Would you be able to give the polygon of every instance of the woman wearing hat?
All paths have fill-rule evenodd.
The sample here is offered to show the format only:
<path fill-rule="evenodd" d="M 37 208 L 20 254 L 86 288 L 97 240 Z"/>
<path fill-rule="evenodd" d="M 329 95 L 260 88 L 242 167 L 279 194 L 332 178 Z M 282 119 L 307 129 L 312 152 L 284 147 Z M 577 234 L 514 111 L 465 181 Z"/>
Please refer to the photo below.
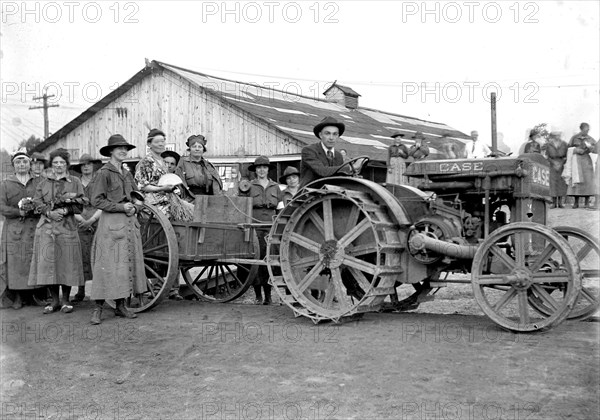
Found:
<path fill-rule="evenodd" d="M 148 154 L 137 164 L 134 177 L 139 189 L 144 193 L 146 203 L 156 206 L 160 210 L 168 217 L 170 217 L 167 193 L 172 192 L 175 186 L 170 184 L 159 186 L 158 183 L 159 179 L 169 171 L 161 155 L 165 150 L 165 133 L 157 129 L 152 129 L 148 134 L 147 138 Z"/>
<path fill-rule="evenodd" d="M 108 299 L 116 300 L 115 316 L 134 318 L 138 317 L 124 306 L 124 299 L 133 294 L 143 293 L 147 290 L 141 238 L 138 221 L 136 217 L 136 208 L 131 201 L 131 193 L 138 190 L 131 172 L 123 169 L 122 164 L 127 157 L 128 151 L 136 147 L 127 142 L 120 134 L 109 137 L 108 144 L 100 149 L 100 154 L 111 158 L 96 174 L 90 193 L 92 205 L 102 211 L 91 249 L 91 259 L 93 275 L 91 298 L 96 302 L 91 320 L 92 324 L 100 324 L 104 301 Z"/>
<path fill-rule="evenodd" d="M 69 300 L 71 288 L 84 285 L 84 281 L 80 242 L 74 215 L 81 213 L 84 204 L 88 201 L 84 194 L 84 190 L 80 180 L 68 174 L 70 155 L 65 149 L 57 149 L 50 153 L 49 159 L 51 170 L 47 177 L 38 184 L 34 198 L 36 209 L 42 214 L 36 229 L 34 241 L 34 247 L 29 276 L 28 284 L 32 286 L 47 286 L 53 302 L 44 308 L 44 314 L 60 311 L 67 313 L 71 312 L 73 308 Z M 62 286 L 62 304 L 59 296 L 59 286 Z"/>
<path fill-rule="evenodd" d="M 33 178 L 41 177 L 45 177 L 44 172 L 46 168 L 48 161 L 43 154 L 38 152 L 31 153 L 31 174 Z"/>
<path fill-rule="evenodd" d="M 75 217 L 78 227 L 78 233 L 80 239 L 83 263 L 84 281 L 92 280 L 92 272 L 90 260 L 90 252 L 94 232 L 101 214 L 101 210 L 96 209 L 89 203 L 84 206 L 81 214 L 76 214 Z M 84 192 L 87 198 L 90 199 L 89 188 L 96 168 L 103 162 L 99 159 L 94 159 L 90 154 L 82 154 L 79 159 L 79 163 L 71 166 L 72 171 L 76 172 L 81 174 L 80 179 L 84 188 Z M 71 302 L 80 302 L 84 300 L 85 296 L 85 285 L 80 287 Z"/>
<path fill-rule="evenodd" d="M 33 200 L 36 189 L 42 178 L 35 178 L 30 175 L 30 159 L 25 152 L 19 151 L 12 156 L 11 161 L 15 173 L 0 184 L 0 212 L 5 218 L 0 248 L 0 296 L 4 296 L 7 289 L 12 297 L 12 307 L 19 310 L 22 306 L 22 293 L 34 288 L 28 285 L 29 271 L 33 249 L 34 235 L 39 218 L 39 214 L 34 211 Z"/>
<path fill-rule="evenodd" d="M 271 223 L 274 216 L 279 205 L 283 200 L 283 194 L 277 183 L 268 178 L 269 169 L 274 169 L 267 156 L 260 156 L 255 159 L 253 164 L 248 167 L 248 170 L 256 173 L 256 178 L 250 182 L 250 188 L 247 192 L 239 194 L 242 195 L 252 197 L 253 207 L 253 212 L 252 217 L 257 222 L 266 222 Z M 268 283 L 269 275 L 265 266 L 259 266 L 254 288 L 256 299 L 255 303 L 267 305 L 271 303 L 271 287 Z M 265 237 L 269 229 L 257 229 L 260 253 L 260 258 L 264 258 L 266 254 L 266 244 Z M 264 291 L 264 301 L 262 296 L 261 286 Z"/>
<path fill-rule="evenodd" d="M 300 179 L 299 177 L 300 173 L 298 169 L 289 165 L 285 170 L 283 174 L 279 179 L 280 184 L 286 184 L 287 186 L 285 190 L 283 190 L 283 204 L 286 205 L 292 199 L 299 189 L 299 183 Z"/>
<path fill-rule="evenodd" d="M 406 183 L 403 175 L 405 170 L 405 160 L 408 158 L 409 154 L 408 148 L 402 143 L 403 133 L 399 132 L 392 133 L 393 143 L 388 149 L 388 170 L 386 182 L 394 184 L 404 184 Z"/>
<path fill-rule="evenodd" d="M 596 141 L 588 134 L 590 128 L 589 124 L 584 122 L 580 126 L 580 132 L 572 137 L 568 145 L 569 148 L 573 148 L 573 160 L 575 160 L 580 174 L 580 182 L 575 183 L 571 183 L 568 187 L 567 195 L 575 197 L 573 207 L 574 209 L 579 207 L 579 198 L 584 196 L 584 207 L 591 208 L 589 203 L 590 197 L 596 194 L 596 189 L 593 164 L 590 154 L 595 152 L 596 148 Z"/>
<path fill-rule="evenodd" d="M 199 195 L 219 195 L 223 188 L 222 181 L 216 168 L 206 159 L 203 156 L 206 151 L 206 138 L 201 135 L 191 135 L 186 142 L 190 154 L 180 160 L 175 173 L 183 180 L 184 184 L 194 196 Z"/>
<path fill-rule="evenodd" d="M 567 192 L 567 186 L 562 176 L 563 169 L 566 161 L 568 148 L 566 142 L 561 139 L 561 134 L 558 132 L 551 132 L 548 140 L 544 147 L 544 148 L 550 168 L 550 195 L 552 199 L 552 204 L 551 208 L 563 208 L 563 201 Z"/>

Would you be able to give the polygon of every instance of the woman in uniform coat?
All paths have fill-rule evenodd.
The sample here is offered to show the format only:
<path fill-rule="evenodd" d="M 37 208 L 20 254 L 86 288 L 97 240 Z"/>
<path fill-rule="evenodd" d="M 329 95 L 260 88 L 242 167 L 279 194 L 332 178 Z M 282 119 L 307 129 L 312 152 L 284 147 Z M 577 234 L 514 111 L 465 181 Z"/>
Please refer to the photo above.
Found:
<path fill-rule="evenodd" d="M 250 189 L 241 195 L 252 197 L 253 207 L 253 211 L 252 216 L 255 222 L 266 222 L 271 223 L 278 207 L 283 200 L 283 195 L 278 183 L 271 180 L 268 176 L 270 169 L 275 169 L 266 156 L 260 156 L 256 158 L 254 163 L 248 167 L 248 170 L 256 173 L 256 178 L 250 182 Z M 260 266 L 258 270 L 257 277 L 253 286 L 256 298 L 255 303 L 258 304 L 269 305 L 271 302 L 271 287 L 268 283 L 269 275 L 266 266 Z M 265 237 L 269 229 L 257 229 L 257 234 L 259 243 L 260 259 L 264 258 L 266 254 L 266 242 Z M 264 290 L 264 301 L 262 292 Z"/>
<path fill-rule="evenodd" d="M 21 294 L 25 291 L 33 289 L 28 283 L 29 273 L 33 249 L 34 236 L 39 217 L 39 213 L 34 212 L 33 199 L 37 186 L 43 178 L 30 176 L 30 159 L 25 152 L 17 152 L 12 157 L 11 161 L 15 174 L 7 178 L 0 186 L 0 212 L 5 218 L 0 249 L 0 295 L 4 295 L 7 290 L 12 296 L 12 308 L 21 309 L 23 300 Z"/>
<path fill-rule="evenodd" d="M 81 213 L 83 207 L 88 201 L 84 194 L 84 190 L 79 178 L 67 174 L 71 155 L 64 149 L 57 149 L 50 153 L 49 159 L 51 170 L 47 177 L 38 184 L 34 198 L 36 209 L 41 215 L 35 234 L 33 254 L 30 269 L 28 284 L 32 286 L 47 286 L 53 301 L 44 308 L 44 314 L 60 311 L 67 313 L 72 312 L 73 307 L 70 303 L 70 292 L 72 287 L 82 286 L 84 282 L 83 267 L 80 242 L 77 230 L 77 224 L 74 215 Z M 62 303 L 59 297 L 59 286 L 62 286 Z"/>
<path fill-rule="evenodd" d="M 131 192 L 137 190 L 135 181 L 131 173 L 121 167 L 129 151 L 135 147 L 127 142 L 119 133 L 109 137 L 108 144 L 100 149 L 100 154 L 111 158 L 97 173 L 90 192 L 92 205 L 102 211 L 92 246 L 91 257 L 93 275 L 91 299 L 95 301 L 95 307 L 91 320 L 91 324 L 100 324 L 104 301 L 108 299 L 115 300 L 116 304 L 115 315 L 120 317 L 133 318 L 138 317 L 124 306 L 124 299 L 133 294 L 138 294 L 147 291 L 140 227 L 136 215 L 137 209 L 131 201 Z"/>

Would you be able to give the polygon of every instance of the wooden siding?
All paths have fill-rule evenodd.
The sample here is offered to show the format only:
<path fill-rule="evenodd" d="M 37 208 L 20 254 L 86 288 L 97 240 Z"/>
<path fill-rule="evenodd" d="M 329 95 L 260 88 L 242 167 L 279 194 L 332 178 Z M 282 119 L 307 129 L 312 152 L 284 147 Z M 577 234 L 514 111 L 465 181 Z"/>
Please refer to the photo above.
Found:
<path fill-rule="evenodd" d="M 282 131 L 270 126 L 259 118 L 221 99 L 218 93 L 210 92 L 167 70 L 158 70 L 143 78 L 124 94 L 120 96 L 57 142 L 44 150 L 45 155 L 62 146 L 72 152 L 74 162 L 84 152 L 100 158 L 99 149 L 106 144 L 110 135 L 120 133 L 130 142 L 138 147 L 129 154 L 130 159 L 139 159 L 145 155 L 147 133 L 152 128 L 159 128 L 165 132 L 167 137 L 167 144 L 174 144 L 177 152 L 183 155 L 187 148 L 185 144 L 187 138 L 193 134 L 203 134 L 208 138 L 207 157 L 236 157 L 265 155 L 269 156 L 299 154 L 303 145 Z"/>

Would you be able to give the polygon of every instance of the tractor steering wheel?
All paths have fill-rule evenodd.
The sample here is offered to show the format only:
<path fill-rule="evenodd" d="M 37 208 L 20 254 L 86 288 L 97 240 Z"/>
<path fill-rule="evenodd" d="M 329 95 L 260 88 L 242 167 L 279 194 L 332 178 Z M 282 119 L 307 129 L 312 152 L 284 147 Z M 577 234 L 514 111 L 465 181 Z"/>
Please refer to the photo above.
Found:
<path fill-rule="evenodd" d="M 334 172 L 332 176 L 339 175 L 339 174 L 350 175 L 356 178 L 360 173 L 363 167 L 370 159 L 368 156 L 361 156 L 352 159 L 346 162 L 342 165 Z"/>

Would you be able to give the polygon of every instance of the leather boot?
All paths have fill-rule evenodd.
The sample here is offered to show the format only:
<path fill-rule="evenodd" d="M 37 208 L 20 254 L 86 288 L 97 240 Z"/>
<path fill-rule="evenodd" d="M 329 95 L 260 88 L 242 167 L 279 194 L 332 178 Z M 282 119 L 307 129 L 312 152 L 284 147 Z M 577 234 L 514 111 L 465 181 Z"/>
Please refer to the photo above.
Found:
<path fill-rule="evenodd" d="M 552 203 L 550 207 L 552 209 L 557 208 L 557 197 L 552 197 Z"/>
<path fill-rule="evenodd" d="M 103 303 L 97 302 L 96 301 L 96 305 L 93 311 L 91 319 L 91 324 L 96 325 L 102 324 L 101 323 L 102 307 Z"/>
<path fill-rule="evenodd" d="M 264 298 L 263 305 L 270 305 L 271 303 L 271 285 L 266 284 L 263 286 L 264 294 Z"/>
<path fill-rule="evenodd" d="M 263 303 L 262 296 L 261 286 L 259 285 L 254 285 L 253 288 L 254 288 L 255 296 L 255 304 L 259 305 Z"/>
<path fill-rule="evenodd" d="M 137 318 L 137 315 L 125 307 L 124 303 L 124 299 L 118 299 L 114 302 L 116 303 L 115 316 L 131 319 Z"/>

